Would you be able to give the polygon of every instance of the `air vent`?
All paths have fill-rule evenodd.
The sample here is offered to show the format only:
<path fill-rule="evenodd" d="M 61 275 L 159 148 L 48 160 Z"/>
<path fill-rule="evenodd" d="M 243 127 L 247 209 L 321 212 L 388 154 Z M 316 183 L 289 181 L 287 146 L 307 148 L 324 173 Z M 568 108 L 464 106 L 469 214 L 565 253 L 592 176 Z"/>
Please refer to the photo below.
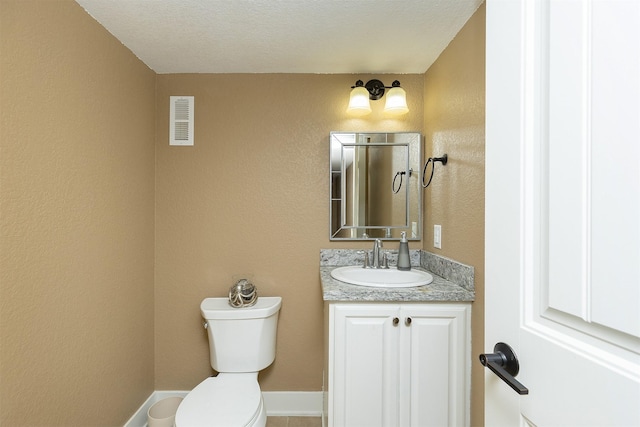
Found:
<path fill-rule="evenodd" d="M 194 145 L 194 96 L 170 96 L 170 130 L 169 145 L 190 146 Z"/>

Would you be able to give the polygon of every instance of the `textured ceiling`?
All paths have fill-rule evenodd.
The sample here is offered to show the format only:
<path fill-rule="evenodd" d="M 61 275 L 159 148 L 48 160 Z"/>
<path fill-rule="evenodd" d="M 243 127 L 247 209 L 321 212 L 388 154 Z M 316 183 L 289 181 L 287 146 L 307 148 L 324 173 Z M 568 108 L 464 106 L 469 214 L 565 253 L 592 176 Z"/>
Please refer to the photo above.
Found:
<path fill-rule="evenodd" d="M 158 73 L 422 73 L 426 71 L 483 1 L 480 0 L 75 0 L 91 15 L 154 71 Z"/>

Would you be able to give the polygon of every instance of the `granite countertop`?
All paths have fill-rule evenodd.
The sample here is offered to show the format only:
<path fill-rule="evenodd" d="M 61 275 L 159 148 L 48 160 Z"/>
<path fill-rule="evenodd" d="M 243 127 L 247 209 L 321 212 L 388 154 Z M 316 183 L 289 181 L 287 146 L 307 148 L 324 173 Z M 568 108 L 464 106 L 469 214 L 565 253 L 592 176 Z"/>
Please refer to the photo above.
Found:
<path fill-rule="evenodd" d="M 473 288 L 473 269 L 463 265 L 464 268 L 470 269 L 471 279 L 465 278 L 462 285 L 446 279 L 430 269 L 424 267 L 424 256 L 421 251 L 411 251 L 412 268 L 428 272 L 433 275 L 434 281 L 427 285 L 409 288 L 383 288 L 354 285 L 331 278 L 331 271 L 338 267 L 346 265 L 360 265 L 357 261 L 357 254 L 363 251 L 327 250 L 321 250 L 321 258 L 320 273 L 324 302 L 355 302 L 359 301 L 370 302 L 472 302 L 475 298 L 475 292 Z M 438 273 L 446 272 L 451 269 L 444 269 Z M 444 259 L 446 263 L 455 261 Z"/>

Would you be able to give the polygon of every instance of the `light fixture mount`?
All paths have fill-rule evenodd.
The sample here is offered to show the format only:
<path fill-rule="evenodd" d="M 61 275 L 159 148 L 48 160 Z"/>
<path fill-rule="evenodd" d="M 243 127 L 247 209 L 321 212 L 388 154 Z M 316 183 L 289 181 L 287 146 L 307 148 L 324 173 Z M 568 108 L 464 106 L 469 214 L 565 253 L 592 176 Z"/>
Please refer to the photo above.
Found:
<path fill-rule="evenodd" d="M 370 94 L 370 100 L 376 100 L 381 99 L 385 92 L 385 86 L 381 81 L 376 79 L 372 79 L 365 84 L 365 88 L 367 89 Z"/>
<path fill-rule="evenodd" d="M 365 87 L 369 93 L 369 98 L 372 100 L 377 100 L 381 99 L 384 95 L 385 89 L 389 89 L 395 87 L 400 87 L 400 82 L 397 80 L 393 81 L 392 86 L 386 87 L 383 82 L 377 79 L 370 79 L 366 84 L 361 80 L 356 81 L 355 85 L 351 87 L 352 89 L 358 87 Z"/>

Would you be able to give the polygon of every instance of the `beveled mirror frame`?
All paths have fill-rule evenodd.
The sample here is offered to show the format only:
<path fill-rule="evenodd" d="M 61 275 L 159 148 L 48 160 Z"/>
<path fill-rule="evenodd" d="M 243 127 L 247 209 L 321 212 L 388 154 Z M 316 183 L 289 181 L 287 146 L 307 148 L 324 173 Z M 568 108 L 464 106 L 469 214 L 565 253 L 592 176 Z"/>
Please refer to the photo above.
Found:
<path fill-rule="evenodd" d="M 399 240 L 401 231 L 406 232 L 408 240 L 421 240 L 422 198 L 420 172 L 422 157 L 422 135 L 418 132 L 351 132 L 335 131 L 330 133 L 329 201 L 330 209 L 329 232 L 330 240 Z M 382 210 L 392 212 L 385 218 L 372 218 L 377 212 Z M 397 193 L 393 192 L 399 188 L 400 179 L 402 184 Z"/>

